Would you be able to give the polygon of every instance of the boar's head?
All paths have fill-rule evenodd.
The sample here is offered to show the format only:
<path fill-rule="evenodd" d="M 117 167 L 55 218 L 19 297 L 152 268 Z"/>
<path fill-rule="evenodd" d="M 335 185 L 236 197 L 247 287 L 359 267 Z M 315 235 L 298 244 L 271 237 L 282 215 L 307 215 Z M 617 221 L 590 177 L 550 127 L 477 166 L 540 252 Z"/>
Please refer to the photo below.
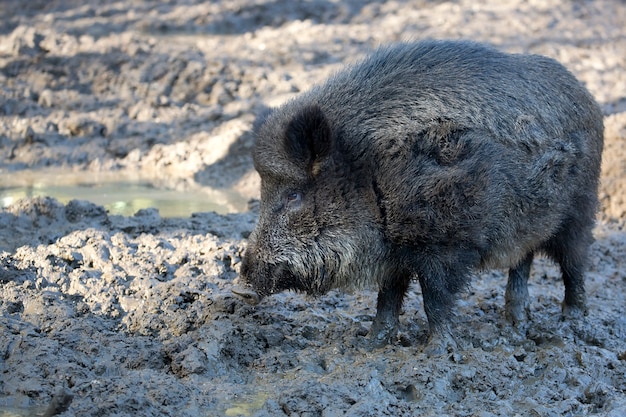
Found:
<path fill-rule="evenodd" d="M 250 237 L 241 270 L 242 277 L 261 297 L 288 289 L 321 295 L 334 287 L 349 288 L 362 286 L 377 276 L 385 251 L 371 175 L 364 163 L 353 158 L 341 142 L 341 133 L 333 127 L 330 119 L 318 105 L 301 105 L 292 103 L 273 111 L 257 128 L 253 162 L 261 178 L 261 198 L 258 224 Z"/>

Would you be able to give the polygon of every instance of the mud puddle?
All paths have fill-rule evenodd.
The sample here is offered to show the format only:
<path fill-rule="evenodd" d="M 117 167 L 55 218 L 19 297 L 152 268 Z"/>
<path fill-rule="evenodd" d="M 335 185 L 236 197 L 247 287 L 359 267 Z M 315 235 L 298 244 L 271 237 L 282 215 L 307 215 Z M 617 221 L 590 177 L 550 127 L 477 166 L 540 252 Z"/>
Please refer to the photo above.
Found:
<path fill-rule="evenodd" d="M 217 190 L 199 187 L 186 190 L 178 190 L 165 187 L 141 177 L 129 177 L 119 174 L 103 174 L 48 172 L 43 171 L 0 175 L 0 204 L 5 208 L 23 198 L 42 197 L 52 197 L 64 203 L 74 199 L 85 200 L 105 207 L 109 214 L 131 216 L 141 209 L 152 208 L 158 209 L 161 217 L 188 217 L 193 213 L 212 211 L 221 214 L 240 212 L 246 209 L 246 198 L 231 190 Z"/>
<path fill-rule="evenodd" d="M 44 407 L 16 408 L 4 408 L 0 405 L 0 417 L 33 417 L 45 415 L 44 414 L 46 410 Z"/>

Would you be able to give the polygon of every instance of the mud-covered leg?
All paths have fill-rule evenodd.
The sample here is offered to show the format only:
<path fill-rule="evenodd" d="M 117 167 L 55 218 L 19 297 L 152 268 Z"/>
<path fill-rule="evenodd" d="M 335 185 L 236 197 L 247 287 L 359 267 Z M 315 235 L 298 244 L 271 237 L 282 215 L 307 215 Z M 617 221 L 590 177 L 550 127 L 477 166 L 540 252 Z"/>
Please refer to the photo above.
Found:
<path fill-rule="evenodd" d="M 505 309 L 507 318 L 513 325 L 518 326 L 526 322 L 529 317 L 529 296 L 527 284 L 534 255 L 531 251 L 515 268 L 510 269 L 505 295 Z"/>
<path fill-rule="evenodd" d="M 589 246 L 593 241 L 591 226 L 581 226 L 573 222 L 565 227 L 548 243 L 547 248 L 548 253 L 560 266 L 565 289 L 565 294 L 562 306 L 563 316 L 570 318 L 576 318 L 581 317 L 587 314 L 585 287 L 584 286 L 584 273 L 587 267 L 588 253 Z"/>
<path fill-rule="evenodd" d="M 369 339 L 374 347 L 381 347 L 391 342 L 397 334 L 402 303 L 410 282 L 411 277 L 408 273 L 394 278 L 379 288 L 377 303 L 377 313 L 369 333 Z"/>
<path fill-rule="evenodd" d="M 429 338 L 428 343 L 424 350 L 428 355 L 437 355 L 447 353 L 448 347 L 456 347 L 456 343 L 451 333 L 450 324 L 457 290 L 449 288 L 446 284 L 446 279 L 440 275 L 431 275 L 426 277 L 420 276 L 420 285 L 422 289 L 423 296 L 424 308 L 429 324 Z"/>

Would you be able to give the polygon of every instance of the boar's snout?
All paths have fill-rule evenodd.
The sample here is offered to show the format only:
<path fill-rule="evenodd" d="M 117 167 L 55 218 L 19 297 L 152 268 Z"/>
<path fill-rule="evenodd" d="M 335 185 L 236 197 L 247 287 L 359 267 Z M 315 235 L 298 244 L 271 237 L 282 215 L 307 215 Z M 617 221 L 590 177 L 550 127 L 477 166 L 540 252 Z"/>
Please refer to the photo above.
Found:
<path fill-rule="evenodd" d="M 252 289 L 248 287 L 244 288 L 235 287 L 231 290 L 233 294 L 248 304 L 253 305 L 257 305 L 262 299 L 257 292 Z"/>
<path fill-rule="evenodd" d="M 244 286 L 236 287 L 231 290 L 233 294 L 245 302 L 251 305 L 255 305 L 259 303 L 266 294 L 263 291 L 259 292 L 253 285 L 257 280 L 253 277 L 259 275 L 255 262 L 250 259 L 253 257 L 249 248 L 246 252 L 242 261 L 241 269 L 240 273 Z"/>
<path fill-rule="evenodd" d="M 287 275 L 286 268 L 280 264 L 274 265 L 259 259 L 256 255 L 254 249 L 249 248 L 246 252 L 243 258 L 241 268 L 241 277 L 246 286 L 246 289 L 234 290 L 233 292 L 245 301 L 252 304 L 251 299 L 256 304 L 261 301 L 264 297 L 280 291 L 285 288 L 278 288 L 280 282 L 284 280 L 279 278 Z"/>

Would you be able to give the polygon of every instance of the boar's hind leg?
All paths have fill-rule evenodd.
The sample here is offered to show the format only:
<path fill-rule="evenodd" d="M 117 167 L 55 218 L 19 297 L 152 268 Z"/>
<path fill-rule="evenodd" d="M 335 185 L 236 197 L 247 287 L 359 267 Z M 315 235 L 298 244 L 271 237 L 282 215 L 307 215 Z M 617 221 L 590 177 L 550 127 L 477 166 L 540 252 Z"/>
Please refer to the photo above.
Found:
<path fill-rule="evenodd" d="M 377 306 L 377 312 L 369 333 L 369 338 L 374 347 L 381 347 L 391 342 L 395 337 L 398 331 L 399 319 L 402 303 L 411 279 L 410 273 L 404 273 L 391 277 L 386 283 L 382 283 L 378 293 Z"/>
<path fill-rule="evenodd" d="M 529 316 L 529 295 L 527 285 L 534 253 L 530 252 L 515 268 L 510 269 L 505 295 L 506 311 L 506 315 L 513 325 L 517 326 L 523 324 Z"/>
<path fill-rule="evenodd" d="M 566 223 L 560 230 L 546 245 L 545 250 L 560 266 L 565 289 L 565 294 L 562 306 L 564 316 L 574 318 L 583 316 L 587 313 L 584 283 L 584 274 L 587 264 L 589 245 L 593 242 L 592 229 L 593 220 L 581 225 L 580 219 L 576 219 Z"/>

